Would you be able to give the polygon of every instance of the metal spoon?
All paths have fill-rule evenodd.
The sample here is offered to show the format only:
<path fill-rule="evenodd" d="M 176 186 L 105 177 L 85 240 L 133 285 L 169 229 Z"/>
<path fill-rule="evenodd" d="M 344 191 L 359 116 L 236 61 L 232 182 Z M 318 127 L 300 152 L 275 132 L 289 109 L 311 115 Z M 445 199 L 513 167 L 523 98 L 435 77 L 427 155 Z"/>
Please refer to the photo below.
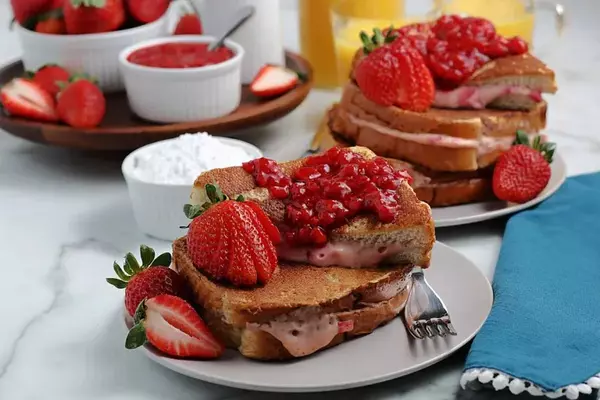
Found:
<path fill-rule="evenodd" d="M 238 13 L 240 16 L 236 23 L 229 29 L 216 41 L 210 44 L 208 50 L 211 51 L 222 46 L 226 38 L 233 34 L 236 31 L 251 17 L 254 15 L 255 10 L 255 6 L 243 6 Z"/>

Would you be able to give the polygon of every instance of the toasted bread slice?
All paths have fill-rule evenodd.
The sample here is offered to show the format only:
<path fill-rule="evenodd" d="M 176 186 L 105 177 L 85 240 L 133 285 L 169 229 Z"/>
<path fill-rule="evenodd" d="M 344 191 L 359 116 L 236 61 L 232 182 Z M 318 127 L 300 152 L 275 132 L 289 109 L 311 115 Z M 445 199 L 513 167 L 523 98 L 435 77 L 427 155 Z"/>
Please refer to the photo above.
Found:
<path fill-rule="evenodd" d="M 344 225 L 330 232 L 328 246 L 351 244 L 365 248 L 379 248 L 394 251 L 385 257 L 385 264 L 411 264 L 425 267 L 429 266 L 432 246 L 435 241 L 434 224 L 429 206 L 419 200 L 408 183 L 404 182 L 398 190 L 400 208 L 396 220 L 392 223 L 383 224 L 374 216 L 357 216 Z M 282 224 L 284 220 L 285 206 L 281 200 L 271 199 L 267 190 L 256 186 L 253 177 L 239 166 L 212 170 L 202 174 L 196 179 L 190 199 L 192 204 L 202 204 L 206 202 L 205 185 L 210 184 L 218 184 L 223 192 L 231 198 L 242 195 L 248 200 L 256 201 L 276 224 Z M 292 175 L 295 170 L 303 165 L 304 160 L 300 159 L 279 164 L 287 175 Z M 362 154 L 366 158 L 372 158 L 376 155 L 365 147 L 351 147 L 352 151 Z"/>
<path fill-rule="evenodd" d="M 368 100 L 355 84 L 346 84 L 340 103 L 332 108 L 329 113 L 329 128 L 347 142 L 355 145 L 368 147 L 378 155 L 398 159 L 406 160 L 431 170 L 457 172 L 464 171 L 472 171 L 492 165 L 500 154 L 510 147 L 517 129 L 533 134 L 544 128 L 546 123 L 546 102 L 539 103 L 535 109 L 529 112 L 498 110 L 457 110 L 433 108 L 423 113 L 412 112 L 395 107 L 383 107 Z"/>
<path fill-rule="evenodd" d="M 339 321 L 354 321 L 353 329 L 345 334 L 337 334 L 325 348 L 336 345 L 350 337 L 369 333 L 382 324 L 396 317 L 403 308 L 406 301 L 410 269 L 399 267 L 387 269 L 352 269 L 335 267 L 321 268 L 304 265 L 291 265 L 281 264 L 271 279 L 265 286 L 251 289 L 242 289 L 223 285 L 211 280 L 196 268 L 187 254 L 186 238 L 180 238 L 173 243 L 173 258 L 175 267 L 192 289 L 195 303 L 199 305 L 201 315 L 211 330 L 227 347 L 238 349 L 242 355 L 253 359 L 273 360 L 294 358 L 281 342 L 269 333 L 248 328 L 249 324 L 267 323 L 277 317 L 307 307 L 324 314 L 334 314 Z M 391 298 L 372 304 L 366 305 L 360 302 L 373 291 L 388 284 L 395 284 L 398 289 Z"/>
<path fill-rule="evenodd" d="M 463 85 L 476 86 L 502 84 L 526 87 L 539 90 L 543 93 L 555 93 L 557 90 L 554 71 L 536 57 L 529 53 L 525 54 L 505 57 L 493 60 L 487 63 L 478 70 L 477 69 Z"/>

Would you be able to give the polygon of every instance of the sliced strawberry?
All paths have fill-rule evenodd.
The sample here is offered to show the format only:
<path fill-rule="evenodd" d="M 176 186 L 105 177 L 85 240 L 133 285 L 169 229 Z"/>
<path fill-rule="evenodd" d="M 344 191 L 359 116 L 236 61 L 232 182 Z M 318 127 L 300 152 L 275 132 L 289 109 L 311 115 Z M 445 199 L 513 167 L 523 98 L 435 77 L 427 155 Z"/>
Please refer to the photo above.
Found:
<path fill-rule="evenodd" d="M 219 198 L 216 203 L 195 217 L 190 225 L 187 237 L 188 252 L 195 266 L 214 279 L 228 281 L 237 286 L 250 286 L 259 283 L 265 284 L 271 277 L 277 266 L 277 259 L 275 247 L 271 235 L 275 236 L 274 232 L 268 233 L 264 225 L 272 224 L 265 215 L 264 224 L 259 218 L 256 211 L 247 202 L 227 200 L 223 201 Z"/>
<path fill-rule="evenodd" d="M 259 71 L 251 83 L 250 89 L 253 94 L 258 97 L 274 97 L 286 93 L 295 87 L 299 80 L 298 74 L 294 71 L 280 66 L 270 65 L 264 65 Z"/>
<path fill-rule="evenodd" d="M 276 245 L 281 243 L 281 237 L 280 233 L 278 229 L 269 218 L 262 209 L 258 203 L 252 201 L 248 201 L 244 203 L 253 209 L 259 221 L 267 233 L 274 244 Z"/>
<path fill-rule="evenodd" d="M 148 342 L 161 351 L 172 356 L 184 358 L 197 358 L 208 359 L 217 358 L 224 352 L 224 347 L 218 342 L 192 306 L 179 297 L 165 294 L 141 302 L 135 314 L 136 325 L 130 330 L 126 340 L 126 348 L 131 349 L 139 347 Z"/>
<path fill-rule="evenodd" d="M 396 50 L 395 54 L 398 59 L 398 66 L 400 73 L 400 90 L 396 102 L 399 107 L 405 109 L 418 112 L 423 112 L 429 109 L 433 103 L 435 96 L 435 86 L 432 75 L 427 67 L 423 58 L 419 52 L 413 48 L 405 46 L 396 46 Z"/>
<path fill-rule="evenodd" d="M 55 108 L 54 100 L 51 95 L 42 88 L 39 84 L 23 78 L 15 78 L 0 89 L 0 101 L 7 112 L 12 115 L 41 121 L 54 122 L 58 120 L 58 117 Z"/>
<path fill-rule="evenodd" d="M 173 35 L 201 35 L 203 32 L 202 25 L 199 17 L 195 14 L 186 14 L 181 17 L 174 31 Z"/>

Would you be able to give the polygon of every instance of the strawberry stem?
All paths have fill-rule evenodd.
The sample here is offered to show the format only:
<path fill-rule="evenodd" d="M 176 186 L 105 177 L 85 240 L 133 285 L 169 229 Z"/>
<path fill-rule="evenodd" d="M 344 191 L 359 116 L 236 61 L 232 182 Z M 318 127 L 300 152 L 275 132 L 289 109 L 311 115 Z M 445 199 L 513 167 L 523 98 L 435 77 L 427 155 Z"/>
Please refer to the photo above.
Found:
<path fill-rule="evenodd" d="M 114 262 L 113 264 L 113 268 L 116 274 L 119 278 L 120 279 L 125 282 L 128 282 L 130 278 L 131 277 L 126 274 L 125 274 L 121 268 L 118 263 Z"/>
<path fill-rule="evenodd" d="M 145 330 L 143 323 L 145 316 L 146 305 L 145 304 L 146 300 L 145 299 L 140 302 L 137 308 L 134 315 L 134 320 L 135 324 L 128 333 L 125 342 L 125 347 L 128 349 L 134 349 L 142 346 L 147 342 L 147 338 Z"/>
<path fill-rule="evenodd" d="M 155 258 L 155 251 L 151 248 L 147 246 L 142 244 L 140 247 L 140 254 L 142 262 L 143 267 L 148 267 L 152 262 Z"/>
<path fill-rule="evenodd" d="M 229 196 L 225 195 L 217 184 L 206 184 L 205 187 L 205 192 L 210 202 L 206 202 L 200 205 L 196 204 L 185 204 L 183 208 L 184 213 L 188 219 L 193 219 L 197 217 L 207 210 L 213 205 L 223 201 L 229 200 Z"/>

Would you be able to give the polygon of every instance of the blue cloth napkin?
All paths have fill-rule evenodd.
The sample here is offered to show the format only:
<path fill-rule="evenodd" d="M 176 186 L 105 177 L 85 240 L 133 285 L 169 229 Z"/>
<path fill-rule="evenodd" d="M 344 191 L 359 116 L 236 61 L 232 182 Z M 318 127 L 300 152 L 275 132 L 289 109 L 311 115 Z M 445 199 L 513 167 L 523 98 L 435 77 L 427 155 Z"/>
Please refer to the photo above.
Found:
<path fill-rule="evenodd" d="M 593 382 L 592 387 L 596 386 L 600 372 L 600 172 L 569 178 L 555 194 L 537 207 L 512 216 L 507 224 L 493 283 L 495 297 L 491 314 L 474 340 L 467 359 L 465 370 L 476 368 L 489 368 L 535 384 L 545 391 L 555 391 L 570 385 L 578 385 L 587 391 L 586 381 Z"/>

